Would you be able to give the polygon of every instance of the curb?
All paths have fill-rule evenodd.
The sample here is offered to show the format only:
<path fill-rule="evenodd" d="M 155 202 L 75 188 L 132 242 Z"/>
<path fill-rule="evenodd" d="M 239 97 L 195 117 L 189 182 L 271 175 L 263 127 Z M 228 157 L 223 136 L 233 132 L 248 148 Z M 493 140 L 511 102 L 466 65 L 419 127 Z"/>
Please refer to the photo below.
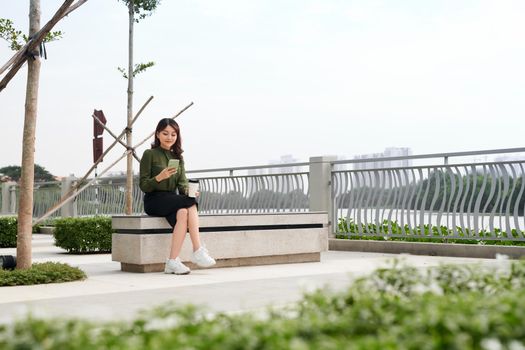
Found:
<path fill-rule="evenodd" d="M 53 235 L 55 228 L 54 226 L 41 226 L 38 233 L 42 234 L 46 234 Z"/>
<path fill-rule="evenodd" d="M 505 255 L 512 259 L 519 259 L 525 257 L 525 247 L 515 246 L 481 245 L 466 244 L 411 242 L 387 241 L 358 240 L 342 239 L 332 239 L 329 239 L 329 249 L 336 251 L 355 251 L 380 253 L 424 255 L 435 256 L 460 257 L 476 258 L 495 259 L 497 255 Z"/>

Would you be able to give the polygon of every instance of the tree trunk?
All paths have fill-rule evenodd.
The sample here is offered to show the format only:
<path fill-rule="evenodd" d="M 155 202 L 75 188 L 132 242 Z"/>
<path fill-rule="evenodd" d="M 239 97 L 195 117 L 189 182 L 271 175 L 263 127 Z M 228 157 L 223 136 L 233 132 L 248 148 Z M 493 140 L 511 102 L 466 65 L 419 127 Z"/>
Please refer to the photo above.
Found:
<path fill-rule="evenodd" d="M 132 132 L 131 132 L 133 116 L 133 37 L 134 15 L 134 6 L 133 1 L 129 1 L 128 7 L 129 19 L 129 36 L 128 59 L 128 78 L 127 101 L 127 126 L 126 137 L 128 150 L 132 147 Z M 130 152 L 127 156 L 127 170 L 126 193 L 126 201 L 125 212 L 127 215 L 131 215 L 133 211 L 133 156 Z"/>
<path fill-rule="evenodd" d="M 35 136 L 37 113 L 39 80 L 40 68 L 41 64 L 39 56 L 36 55 L 35 59 L 28 59 L 28 70 L 26 90 L 25 113 L 23 136 L 22 165 L 20 183 L 20 194 L 18 216 L 17 257 L 17 269 L 27 269 L 31 267 L 32 261 L 32 248 L 31 244 L 32 236 L 33 189 L 34 185 L 34 166 Z M 29 34 L 30 37 L 40 30 L 40 0 L 31 0 L 29 15 L 30 19 Z"/>

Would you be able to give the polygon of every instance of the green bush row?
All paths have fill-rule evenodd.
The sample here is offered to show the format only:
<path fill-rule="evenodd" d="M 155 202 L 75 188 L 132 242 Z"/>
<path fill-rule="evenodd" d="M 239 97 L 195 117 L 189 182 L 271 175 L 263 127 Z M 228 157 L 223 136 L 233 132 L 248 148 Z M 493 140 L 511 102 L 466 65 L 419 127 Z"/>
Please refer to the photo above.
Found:
<path fill-rule="evenodd" d="M 480 230 L 476 236 L 475 231 L 468 228 L 456 227 L 457 236 L 461 238 L 454 238 L 455 234 L 453 230 L 445 226 L 431 226 L 427 224 L 410 229 L 408 223 L 403 226 L 399 225 L 397 221 L 384 220 L 380 226 L 372 223 L 362 224 L 355 223 L 353 219 L 339 218 L 338 223 L 338 231 L 336 238 L 366 239 L 375 240 L 382 240 L 386 239 L 393 240 L 421 242 L 433 242 L 452 243 L 475 244 L 512 245 L 525 245 L 525 241 L 516 241 L 511 238 L 523 238 L 525 233 L 512 228 L 510 235 L 496 227 L 493 234 L 486 230 Z"/>
<path fill-rule="evenodd" d="M 17 235 L 17 217 L 0 217 L 0 248 L 9 248 L 16 247 Z"/>
<path fill-rule="evenodd" d="M 17 217 L 11 216 L 13 217 L 0 217 L 0 248 L 9 248 L 16 247 L 17 235 L 18 228 L 17 227 L 18 223 L 17 221 Z M 41 225 L 34 225 L 33 228 L 33 233 L 38 231 Z"/>
<path fill-rule="evenodd" d="M 64 249 L 71 253 L 104 253 L 111 252 L 111 243 L 113 230 L 111 226 L 111 217 L 106 217 L 99 216 L 95 217 L 75 218 L 64 218 L 55 220 L 55 229 L 54 231 L 55 245 Z"/>
<path fill-rule="evenodd" d="M 50 262 L 44 263 L 34 263 L 31 268 L 24 270 L 14 270 L 10 271 L 0 269 L 0 286 L 5 286 L 28 285 L 54 283 L 67 282 L 71 281 L 82 280 L 86 278 L 85 273 L 79 269 L 62 263 Z"/>
<path fill-rule="evenodd" d="M 392 268 L 378 270 L 370 276 L 356 280 L 347 290 L 335 293 L 325 289 L 306 295 L 298 304 L 283 309 L 271 310 L 264 314 L 211 314 L 191 306 L 181 307 L 169 304 L 148 312 L 131 322 L 106 323 L 61 319 L 46 321 L 29 317 L 0 329 L 0 348 L 5 349 L 221 349 L 229 350 L 299 349 L 445 349 L 449 350 L 490 349 L 523 349 L 525 345 L 525 264 L 521 262 L 500 264 L 499 270 L 480 266 L 445 266 L 424 270 L 396 265 Z"/>

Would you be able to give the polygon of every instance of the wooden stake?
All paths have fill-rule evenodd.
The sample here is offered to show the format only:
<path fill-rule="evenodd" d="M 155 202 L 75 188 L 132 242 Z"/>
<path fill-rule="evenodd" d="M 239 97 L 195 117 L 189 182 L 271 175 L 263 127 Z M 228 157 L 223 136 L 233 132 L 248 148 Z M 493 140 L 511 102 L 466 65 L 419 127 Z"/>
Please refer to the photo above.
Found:
<path fill-rule="evenodd" d="M 73 186 L 70 191 L 60 199 L 60 201 L 52 207 L 43 215 L 39 218 L 33 221 L 33 226 L 41 222 L 47 218 L 53 213 L 71 200 L 83 191 L 97 179 L 97 178 L 92 179 L 88 184 L 80 188 L 81 184 L 89 175 L 96 166 L 100 163 L 100 159 L 106 154 L 104 153 L 97 161 L 81 180 L 77 181 L 77 185 Z M 126 150 L 124 154 L 108 167 L 101 172 L 98 177 L 102 176 L 104 174 L 108 171 L 122 159 L 132 152 L 153 136 L 154 132 L 142 141 L 136 145 L 130 150 Z M 138 117 L 153 98 L 152 95 L 144 105 L 139 111 L 136 116 L 133 120 L 134 123 Z M 193 105 L 193 102 L 192 102 L 184 108 L 179 112 L 170 119 L 175 119 Z M 115 141 L 111 147 L 113 147 L 117 142 Z M 122 134 L 118 137 L 120 138 L 125 134 Z M 106 152 L 110 150 L 108 149 Z"/>
<path fill-rule="evenodd" d="M 179 112 L 170 119 L 175 119 L 193 105 L 193 102 L 192 102 L 189 104 Z M 142 145 L 144 143 L 149 139 L 155 134 L 155 131 L 150 134 L 150 135 L 140 142 L 133 147 L 133 149 L 135 149 Z M 139 161 L 140 163 L 140 160 Z"/>
<path fill-rule="evenodd" d="M 23 65 L 28 58 L 27 54 L 33 52 L 40 44 L 48 33 L 52 30 L 56 23 L 62 19 L 65 16 L 86 2 L 88 0 L 79 0 L 77 4 L 71 6 L 74 0 L 65 0 L 61 7 L 57 11 L 53 17 L 37 32 L 33 35 L 32 39 L 27 42 L 8 62 L 8 64 L 4 65 L 0 71 L 1 75 L 8 67 L 12 67 L 7 74 L 0 82 L 0 91 L 2 91 Z"/>
<path fill-rule="evenodd" d="M 53 213 L 64 205 L 73 200 L 76 196 L 82 192 L 88 187 L 94 183 L 98 178 L 97 176 L 91 180 L 85 185 L 81 187 L 78 191 L 73 193 L 70 191 L 67 195 L 62 198 L 60 202 L 56 204 L 51 208 L 43 215 L 39 218 L 33 221 L 33 226 L 41 222 L 47 218 Z M 123 155 L 119 157 L 116 161 L 102 171 L 99 175 L 99 177 L 103 175 L 108 171 L 121 160 L 128 155 L 132 151 L 125 151 Z"/>

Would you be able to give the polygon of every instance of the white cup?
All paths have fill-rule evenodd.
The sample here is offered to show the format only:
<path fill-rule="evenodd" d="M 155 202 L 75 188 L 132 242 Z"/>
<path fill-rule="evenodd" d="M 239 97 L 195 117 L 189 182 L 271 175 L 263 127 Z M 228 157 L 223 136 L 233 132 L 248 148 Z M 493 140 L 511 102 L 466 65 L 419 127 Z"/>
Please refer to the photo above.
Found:
<path fill-rule="evenodd" d="M 199 190 L 199 180 L 190 179 L 189 181 L 188 179 L 188 196 L 191 197 L 195 198 L 196 196 L 196 194 Z"/>

